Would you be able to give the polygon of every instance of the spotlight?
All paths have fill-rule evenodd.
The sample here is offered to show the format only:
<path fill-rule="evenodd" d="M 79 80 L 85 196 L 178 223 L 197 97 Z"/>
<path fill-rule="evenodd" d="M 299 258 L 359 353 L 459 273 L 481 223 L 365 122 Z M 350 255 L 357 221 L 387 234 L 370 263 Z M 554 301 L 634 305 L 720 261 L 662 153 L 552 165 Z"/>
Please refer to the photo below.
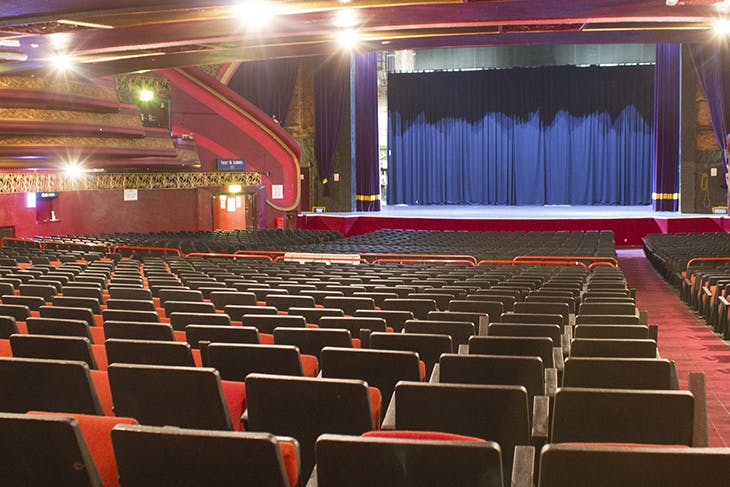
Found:
<path fill-rule="evenodd" d="M 353 9 L 343 9 L 337 11 L 333 22 L 336 27 L 343 28 L 351 28 L 356 26 L 359 22 L 357 11 Z"/>
<path fill-rule="evenodd" d="M 353 49 L 358 45 L 360 36 L 358 32 L 350 29 L 342 30 L 338 32 L 337 40 L 341 48 L 349 50 Z"/>
<path fill-rule="evenodd" d="M 154 92 L 148 89 L 141 89 L 139 93 L 139 97 L 140 101 L 147 102 L 152 101 L 154 98 Z"/>
<path fill-rule="evenodd" d="M 730 34 L 730 20 L 722 18 L 724 19 L 719 19 L 715 22 L 713 26 L 713 30 L 715 34 L 724 36 Z"/>
<path fill-rule="evenodd" d="M 67 33 L 61 32 L 50 34 L 48 36 L 52 48 L 58 50 L 62 50 L 66 48 L 69 44 L 71 40 L 71 35 Z"/>
<path fill-rule="evenodd" d="M 271 21 L 274 15 L 274 8 L 271 4 L 264 0 L 244 0 L 235 4 L 233 8 L 234 15 L 243 22 L 248 29 L 260 30 L 266 27 Z"/>
<path fill-rule="evenodd" d="M 68 178 L 73 179 L 77 179 L 85 172 L 83 168 L 80 163 L 76 162 L 68 162 L 65 166 L 65 172 Z"/>
<path fill-rule="evenodd" d="M 50 58 L 50 61 L 54 68 L 60 71 L 67 71 L 73 66 L 74 62 L 74 58 L 67 54 L 58 54 Z"/>
<path fill-rule="evenodd" d="M 241 192 L 242 190 L 242 186 L 239 184 L 230 184 L 228 187 L 228 193 L 231 194 L 236 194 Z"/>
<path fill-rule="evenodd" d="M 665 5 L 671 7 L 676 6 L 679 2 L 679 0 L 666 0 L 665 3 Z"/>

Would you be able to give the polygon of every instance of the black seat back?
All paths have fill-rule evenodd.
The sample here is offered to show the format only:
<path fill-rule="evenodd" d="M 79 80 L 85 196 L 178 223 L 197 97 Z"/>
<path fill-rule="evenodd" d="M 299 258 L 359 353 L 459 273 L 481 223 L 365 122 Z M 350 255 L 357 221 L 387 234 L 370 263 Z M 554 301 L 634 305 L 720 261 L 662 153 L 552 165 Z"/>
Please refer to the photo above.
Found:
<path fill-rule="evenodd" d="M 189 343 L 173 342 L 146 340 L 122 339 L 106 339 L 105 346 L 108 363 L 121 363 L 178 366 L 195 367 Z"/>
<path fill-rule="evenodd" d="M 421 334 L 411 333 L 407 334 L 397 333 L 387 333 L 377 332 L 370 335 L 370 347 L 374 349 L 393 350 L 412 351 L 418 353 L 420 359 L 425 362 L 427 378 L 431 374 L 434 364 L 438 363 L 440 356 L 445 353 L 452 353 L 454 349 L 452 338 L 448 335 L 430 334 Z"/>
<path fill-rule="evenodd" d="M 79 361 L 85 362 L 92 370 L 97 368 L 96 362 L 91 347 L 90 340 L 84 337 L 74 336 L 30 335 L 17 334 L 10 337 L 10 345 L 14 357 Z"/>
<path fill-rule="evenodd" d="M 298 349 L 294 346 L 278 345 L 271 345 L 220 343 L 212 342 L 207 348 L 208 365 L 218 370 L 223 380 L 243 381 L 248 374 L 255 373 L 301 376 L 303 375 L 301 359 Z"/>

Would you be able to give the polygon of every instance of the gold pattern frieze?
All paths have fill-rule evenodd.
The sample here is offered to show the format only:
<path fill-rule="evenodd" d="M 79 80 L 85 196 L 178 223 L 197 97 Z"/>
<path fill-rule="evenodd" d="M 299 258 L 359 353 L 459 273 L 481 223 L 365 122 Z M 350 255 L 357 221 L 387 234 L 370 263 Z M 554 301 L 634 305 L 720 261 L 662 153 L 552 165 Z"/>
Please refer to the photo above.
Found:
<path fill-rule="evenodd" d="M 86 173 L 73 179 L 64 173 L 0 173 L 0 193 L 45 192 L 114 190 L 129 189 L 149 190 L 158 189 L 192 189 L 204 187 L 221 187 L 231 184 L 239 184 L 243 186 L 261 185 L 261 177 L 259 173 L 244 171 L 227 171 L 221 172 L 120 173 Z"/>
<path fill-rule="evenodd" d="M 3 90 L 28 90 L 54 93 L 84 97 L 114 102 L 118 102 L 118 98 L 114 88 L 88 82 L 72 81 L 68 80 L 60 81 L 54 78 L 38 77 L 6 76 L 0 76 L 0 97 Z"/>
<path fill-rule="evenodd" d="M 99 147 L 121 149 L 148 150 L 174 150 L 172 139 L 154 138 L 149 137 L 143 138 L 94 137 L 56 136 L 32 136 L 20 135 L 18 136 L 0 136 L 0 146 L 31 147 L 45 147 L 92 148 Z"/>
<path fill-rule="evenodd" d="M 137 113 L 100 113 L 60 110 L 36 109 L 0 108 L 0 121 L 17 121 L 21 122 L 32 121 L 36 121 L 54 123 L 62 123 L 96 125 L 102 127 L 142 128 L 141 119 Z"/>
<path fill-rule="evenodd" d="M 171 84 L 168 79 L 155 76 L 130 73 L 126 74 L 117 74 L 114 78 L 116 89 L 120 97 L 131 102 L 136 102 L 139 92 L 144 89 L 152 91 L 158 99 L 170 99 Z"/>

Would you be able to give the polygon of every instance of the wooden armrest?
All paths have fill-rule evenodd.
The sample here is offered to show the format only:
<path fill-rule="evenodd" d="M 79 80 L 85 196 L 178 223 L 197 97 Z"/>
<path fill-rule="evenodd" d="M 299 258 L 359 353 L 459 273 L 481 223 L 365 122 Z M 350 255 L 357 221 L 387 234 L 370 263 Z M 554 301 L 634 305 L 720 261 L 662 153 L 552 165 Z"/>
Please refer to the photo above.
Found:
<path fill-rule="evenodd" d="M 679 390 L 680 386 L 678 378 L 678 375 L 675 361 L 670 361 L 670 386 L 671 390 Z"/>
<path fill-rule="evenodd" d="M 693 394 L 695 399 L 694 416 L 693 447 L 708 447 L 708 429 L 706 399 L 706 391 L 705 376 L 703 372 L 690 372 L 688 379 L 688 389 Z"/>
<path fill-rule="evenodd" d="M 649 334 L 648 337 L 658 343 L 658 325 L 656 324 L 652 324 L 648 325 L 649 330 Z"/>
<path fill-rule="evenodd" d="M 641 310 L 643 311 L 639 311 L 639 324 L 644 325 L 646 325 L 648 322 L 648 312 L 645 310 Z"/>
<path fill-rule="evenodd" d="M 480 317 L 479 322 L 478 328 L 478 332 L 477 336 L 488 336 L 488 326 L 489 324 L 487 320 L 482 320 L 482 317 Z"/>
<path fill-rule="evenodd" d="M 535 396 L 533 400 L 533 411 L 531 436 L 534 443 L 543 443 L 547 441 L 549 429 L 549 418 L 550 398 L 546 396 Z"/>
<path fill-rule="evenodd" d="M 316 487 L 318 486 L 317 475 L 317 471 L 316 464 L 306 484 L 306 487 Z"/>
<path fill-rule="evenodd" d="M 561 347 L 553 347 L 552 351 L 553 357 L 553 367 L 559 371 L 564 371 L 564 357 L 563 352 Z"/>
<path fill-rule="evenodd" d="M 532 487 L 534 483 L 535 454 L 536 450 L 534 446 L 516 446 L 513 459 L 513 466 L 510 487 Z"/>
<path fill-rule="evenodd" d="M 245 409 L 242 414 L 240 419 L 244 429 L 244 431 L 246 431 L 248 426 L 248 411 L 249 410 Z"/>
<path fill-rule="evenodd" d="M 320 370 L 317 375 L 316 378 L 320 378 L 324 377 L 322 375 L 322 370 Z"/>
<path fill-rule="evenodd" d="M 469 353 L 469 345 L 465 344 L 461 344 L 458 348 L 458 354 L 461 355 L 468 355 Z"/>
<path fill-rule="evenodd" d="M 386 411 L 385 415 L 381 424 L 381 430 L 396 430 L 396 402 L 395 391 L 391 397 L 390 402 Z"/>
<path fill-rule="evenodd" d="M 434 366 L 429 382 L 432 383 L 440 383 L 440 364 L 436 363 Z"/>
<path fill-rule="evenodd" d="M 359 338 L 361 342 L 361 348 L 370 348 L 370 342 L 371 330 L 369 329 L 360 329 L 359 336 Z"/>
<path fill-rule="evenodd" d="M 563 350 L 568 354 L 566 355 L 570 355 L 571 341 L 571 339 L 568 333 L 564 333 L 561 337 L 561 343 L 560 345 L 562 349 Z"/>
<path fill-rule="evenodd" d="M 718 297 L 720 301 L 723 305 L 727 307 L 730 306 L 730 303 L 724 296 L 720 296 Z"/>
<path fill-rule="evenodd" d="M 690 286 L 692 285 L 691 280 L 688 278 L 684 278 L 684 281 L 685 285 Z"/>
<path fill-rule="evenodd" d="M 702 290 L 706 296 L 710 297 L 712 296 L 712 292 L 711 291 L 707 286 L 703 286 L 702 289 Z"/>
<path fill-rule="evenodd" d="M 545 395 L 550 397 L 554 397 L 557 391 L 558 385 L 558 374 L 556 368 L 546 368 L 544 372 L 545 376 Z"/>

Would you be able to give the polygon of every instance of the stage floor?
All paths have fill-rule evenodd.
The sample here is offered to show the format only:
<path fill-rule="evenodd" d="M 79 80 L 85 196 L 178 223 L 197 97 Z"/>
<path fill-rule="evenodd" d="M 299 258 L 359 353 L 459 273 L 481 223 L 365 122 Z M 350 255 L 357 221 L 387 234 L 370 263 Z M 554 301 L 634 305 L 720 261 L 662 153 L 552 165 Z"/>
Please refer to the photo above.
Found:
<path fill-rule="evenodd" d="M 594 231 L 609 230 L 615 232 L 616 246 L 640 246 L 645 235 L 687 232 L 730 232 L 730 218 L 723 214 L 688 214 L 669 212 L 654 212 L 650 206 L 403 206 L 386 206 L 379 212 L 301 213 L 298 219 L 298 228 L 316 230 L 335 230 L 347 237 L 384 229 L 463 231 Z"/>
<path fill-rule="evenodd" d="M 378 212 L 330 212 L 323 214 L 301 213 L 308 216 L 359 217 L 384 218 L 428 218 L 451 219 L 545 219 L 549 220 L 558 219 L 592 219 L 639 218 L 697 218 L 722 217 L 726 215 L 694 214 L 686 214 L 675 212 L 655 212 L 650 205 L 646 206 L 610 206 L 606 205 L 584 206 L 557 205 L 553 206 L 474 206 L 440 205 L 389 205 L 384 207 Z"/>

